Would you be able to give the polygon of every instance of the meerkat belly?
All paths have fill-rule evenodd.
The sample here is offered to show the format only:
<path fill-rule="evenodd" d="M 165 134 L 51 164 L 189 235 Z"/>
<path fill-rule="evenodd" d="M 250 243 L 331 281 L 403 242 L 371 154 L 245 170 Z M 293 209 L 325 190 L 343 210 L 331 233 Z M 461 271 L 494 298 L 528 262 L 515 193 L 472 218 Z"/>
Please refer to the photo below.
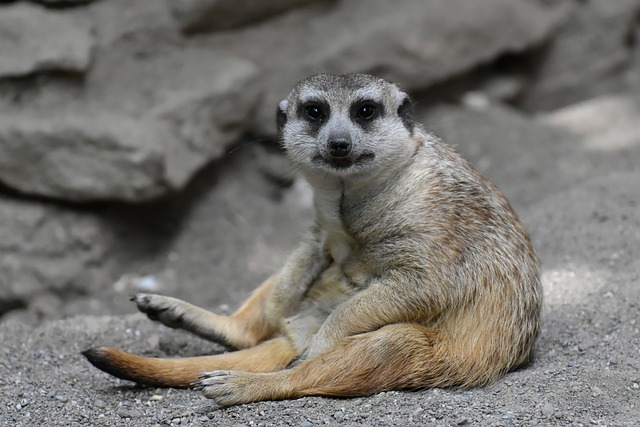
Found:
<path fill-rule="evenodd" d="M 312 338 L 333 311 L 341 304 L 349 299 L 367 286 L 372 276 L 366 262 L 362 261 L 358 243 L 346 230 L 339 213 L 340 193 L 335 191 L 324 192 L 318 191 L 315 195 L 316 212 L 318 224 L 324 233 L 324 245 L 332 260 L 331 264 L 314 282 L 308 289 L 303 299 L 300 309 L 297 314 L 285 319 L 284 332 L 294 343 L 297 349 L 301 352 L 308 346 Z"/>
<path fill-rule="evenodd" d="M 303 351 L 309 344 L 312 338 L 329 316 L 338 306 L 352 297 L 363 289 L 368 282 L 368 274 L 361 268 L 354 268 L 358 263 L 347 258 L 344 264 L 335 262 L 326 270 L 319 277 L 310 287 L 305 296 L 300 310 L 297 314 L 286 319 L 284 327 L 286 335 L 292 340 L 299 351 Z M 354 266 L 346 271 L 344 267 Z"/>

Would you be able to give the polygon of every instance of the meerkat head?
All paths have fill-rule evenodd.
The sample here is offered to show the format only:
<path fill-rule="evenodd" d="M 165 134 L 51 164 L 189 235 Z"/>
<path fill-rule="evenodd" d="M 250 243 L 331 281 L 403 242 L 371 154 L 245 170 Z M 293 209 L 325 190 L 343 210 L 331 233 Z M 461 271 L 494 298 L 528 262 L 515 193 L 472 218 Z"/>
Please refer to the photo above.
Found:
<path fill-rule="evenodd" d="M 363 74 L 336 75 L 320 74 L 301 81 L 278 106 L 277 121 L 284 147 L 291 159 L 307 172 L 319 171 L 344 177 L 386 169 L 407 162 L 417 147 L 412 138 L 414 127 L 410 98 L 395 85 L 380 78 Z"/>

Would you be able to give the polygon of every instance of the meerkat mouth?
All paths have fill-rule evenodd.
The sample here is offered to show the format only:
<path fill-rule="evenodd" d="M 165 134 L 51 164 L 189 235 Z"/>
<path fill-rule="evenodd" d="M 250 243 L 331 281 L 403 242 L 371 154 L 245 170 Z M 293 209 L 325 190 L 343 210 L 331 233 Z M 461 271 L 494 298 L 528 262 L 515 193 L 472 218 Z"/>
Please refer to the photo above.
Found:
<path fill-rule="evenodd" d="M 322 166 L 328 166 L 332 169 L 339 170 L 345 170 L 354 167 L 362 167 L 374 160 L 375 154 L 371 152 L 366 152 L 354 159 L 347 157 L 342 158 L 334 157 L 330 157 L 326 158 L 320 154 L 316 154 L 312 159 L 315 164 Z"/>

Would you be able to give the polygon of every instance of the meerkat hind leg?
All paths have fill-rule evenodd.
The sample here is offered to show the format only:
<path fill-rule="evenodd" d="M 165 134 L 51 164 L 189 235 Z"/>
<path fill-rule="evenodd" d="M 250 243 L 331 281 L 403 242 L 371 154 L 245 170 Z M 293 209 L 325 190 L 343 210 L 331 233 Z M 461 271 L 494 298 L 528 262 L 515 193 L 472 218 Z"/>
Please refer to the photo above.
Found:
<path fill-rule="evenodd" d="M 302 361 L 292 368 L 272 373 L 257 373 L 230 371 L 217 371 L 204 373 L 196 384 L 203 392 L 206 397 L 213 398 L 221 407 L 264 400 L 276 400 L 313 395 L 318 396 L 365 396 L 384 391 L 456 385 L 456 376 L 446 356 L 446 346 L 435 330 L 413 324 L 395 324 L 386 326 L 376 331 L 343 339 L 338 345 L 314 358 Z"/>
<path fill-rule="evenodd" d="M 147 315 L 151 320 L 158 321 L 169 327 L 183 329 L 206 339 L 219 343 L 228 347 L 241 349 L 256 345 L 264 340 L 272 337 L 274 332 L 266 318 L 265 305 L 268 293 L 273 285 L 274 278 L 270 278 L 262 284 L 242 306 L 232 316 L 221 316 L 176 298 L 161 295 L 140 293 L 133 296 L 131 300 L 136 303 L 139 310 Z"/>

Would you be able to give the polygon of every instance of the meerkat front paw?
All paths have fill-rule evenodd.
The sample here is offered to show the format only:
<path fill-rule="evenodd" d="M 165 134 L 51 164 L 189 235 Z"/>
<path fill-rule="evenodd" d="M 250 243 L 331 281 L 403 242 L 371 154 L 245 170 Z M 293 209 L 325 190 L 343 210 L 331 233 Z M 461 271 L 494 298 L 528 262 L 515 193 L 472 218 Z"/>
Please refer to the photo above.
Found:
<path fill-rule="evenodd" d="M 233 405 L 266 400 L 276 400 L 291 397 L 289 382 L 286 372 L 282 371 L 267 373 L 258 373 L 239 371 L 219 370 L 201 373 L 198 381 L 193 384 L 196 389 L 202 390 L 204 396 L 213 400 L 221 408 Z"/>
<path fill-rule="evenodd" d="M 195 388 L 201 390 L 204 396 L 213 400 L 221 408 L 237 404 L 250 402 L 256 400 L 251 398 L 251 393 L 250 389 L 254 384 L 252 378 L 254 374 L 246 372 L 217 370 L 217 371 L 204 372 L 200 376 L 198 381 L 194 384 Z"/>
<path fill-rule="evenodd" d="M 135 302 L 139 311 L 146 314 L 149 319 L 154 321 L 158 321 L 170 328 L 183 328 L 185 323 L 188 322 L 187 316 L 188 312 L 183 305 L 187 304 L 178 299 L 170 297 L 154 294 L 138 293 L 140 294 L 133 295 L 130 299 Z"/>
<path fill-rule="evenodd" d="M 194 383 L 195 389 L 202 391 L 204 396 L 213 400 L 220 408 L 233 405 L 235 400 L 234 397 L 237 393 L 238 385 L 233 382 L 234 371 L 230 371 L 216 370 L 218 371 L 203 372 L 200 376 L 198 381 Z"/>

